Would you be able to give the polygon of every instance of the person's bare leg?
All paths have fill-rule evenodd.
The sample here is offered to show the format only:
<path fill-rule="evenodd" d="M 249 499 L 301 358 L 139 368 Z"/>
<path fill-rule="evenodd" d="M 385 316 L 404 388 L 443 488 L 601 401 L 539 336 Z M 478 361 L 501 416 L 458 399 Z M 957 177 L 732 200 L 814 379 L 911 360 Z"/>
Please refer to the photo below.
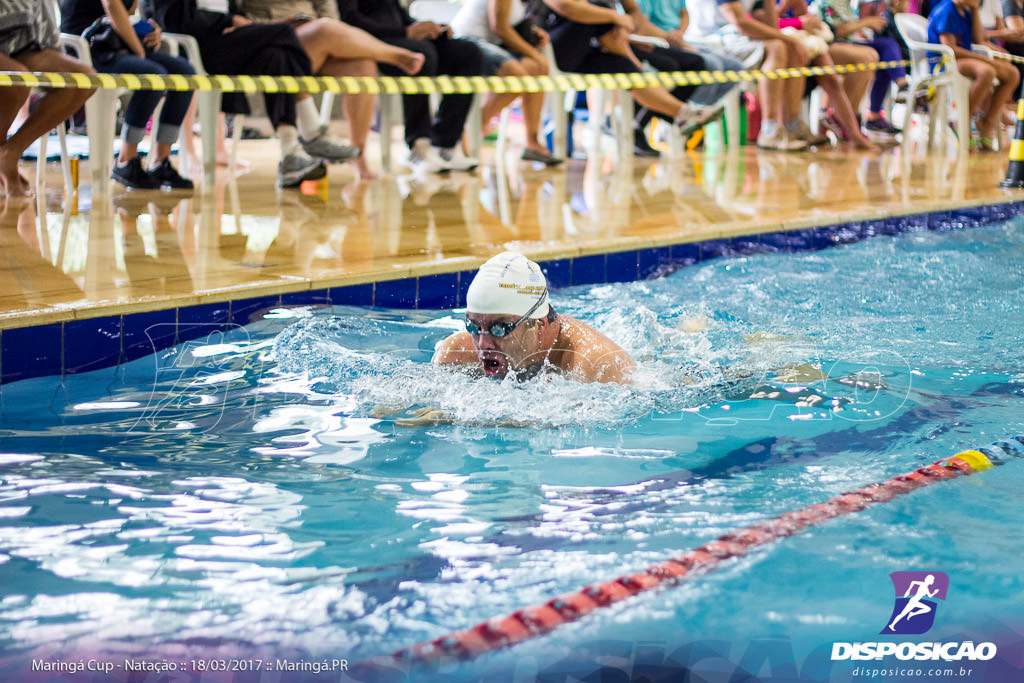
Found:
<path fill-rule="evenodd" d="M 635 89 L 631 91 L 635 100 L 643 106 L 654 111 L 670 117 L 675 118 L 686 105 L 663 87 L 649 87 L 651 88 Z"/>
<path fill-rule="evenodd" d="M 784 80 L 778 79 L 761 78 L 758 85 L 758 93 L 765 119 L 777 121 L 781 126 L 785 121 L 785 114 L 787 110 L 785 84 Z M 769 71 L 788 67 L 788 50 L 785 43 L 781 40 L 769 40 L 764 42 L 765 57 L 760 70 Z"/>
<path fill-rule="evenodd" d="M 956 63 L 960 73 L 971 80 L 969 95 L 969 110 L 972 115 L 981 111 L 985 102 L 990 96 L 993 82 L 996 76 L 995 69 L 986 62 L 970 58 L 959 58 Z M 970 132 L 958 131 L 959 135 L 964 136 Z"/>
<path fill-rule="evenodd" d="M 545 96 L 543 92 L 523 93 L 521 102 L 526 136 L 526 147 L 547 154 L 547 148 L 541 141 L 541 125 Z M 529 75 L 538 76 L 548 74 L 547 65 L 526 57 L 521 63 Z"/>
<path fill-rule="evenodd" d="M 29 89 L 25 87 L 10 87 L 3 90 L 4 97 L 0 98 L 0 139 L 6 140 L 15 119 L 19 117 L 19 113 L 27 103 Z M 0 54 L 0 70 L 9 71 L 25 71 L 26 69 L 18 62 Z M 28 180 L 18 172 L 18 184 L 21 189 L 20 195 L 26 193 L 29 187 Z M 7 181 L 6 177 L 2 180 L 5 191 L 7 187 Z"/>
<path fill-rule="evenodd" d="M 376 95 L 369 93 L 343 95 L 343 106 L 350 129 L 350 144 L 360 150 L 360 155 L 352 161 L 362 179 L 372 179 L 377 176 L 369 169 L 364 153 L 376 108 Z M 352 59 L 346 60 L 331 58 L 326 61 L 320 70 L 315 72 L 319 76 L 341 77 L 348 76 L 373 78 L 379 74 L 376 63 L 369 59 Z"/>
<path fill-rule="evenodd" d="M 978 121 L 978 127 L 980 135 L 991 140 L 998 140 L 998 127 L 1000 123 L 1000 118 L 1007 102 L 1009 102 L 1017 86 L 1019 79 L 1019 72 L 1011 63 L 997 62 L 993 65 L 999 84 L 992 93 L 990 103 L 984 114 Z"/>
<path fill-rule="evenodd" d="M 368 59 L 393 65 L 414 76 L 421 69 L 425 59 L 424 55 L 380 41 L 368 32 L 340 21 L 321 18 L 304 23 L 297 28 L 296 32 L 313 65 L 313 72 L 317 74 L 328 59 Z"/>
<path fill-rule="evenodd" d="M 852 105 L 845 92 L 839 79 L 836 75 L 822 75 L 817 77 L 818 83 L 828 94 L 831 105 L 839 121 L 846 132 L 850 142 L 857 148 L 866 151 L 876 152 L 880 149 L 868 140 L 861 130 Z M 826 53 L 812 62 L 815 66 L 832 66 L 831 58 Z"/>
<path fill-rule="evenodd" d="M 837 42 L 830 45 L 829 56 L 834 64 L 844 65 L 879 62 L 878 52 L 867 46 Z M 859 109 L 861 103 L 877 72 L 873 71 L 847 73 L 842 76 L 842 87 L 851 105 L 855 111 Z"/>
<path fill-rule="evenodd" d="M 377 96 L 371 93 L 344 94 L 343 106 L 350 130 L 350 143 L 360 150 L 360 155 L 352 161 L 361 179 L 370 180 L 377 176 L 369 169 L 365 152 L 368 137 L 371 129 L 376 108 Z M 338 75 L 377 77 L 378 71 L 376 63 L 368 59 L 343 61 L 333 60 L 328 63 L 337 64 Z"/>
<path fill-rule="evenodd" d="M 25 150 L 32 142 L 72 115 L 95 90 L 68 89 L 47 90 L 45 95 L 20 128 L 0 145 L 0 179 L 8 196 L 22 196 L 28 193 L 28 189 L 18 171 L 18 161 Z M 94 73 L 91 69 L 70 57 L 53 50 L 44 50 L 19 53 L 17 62 L 24 68 L 14 69 L 42 72 L 71 72 Z M 11 121 L 22 104 L 19 100 L 11 116 Z M 1 65 L 14 61 L 5 58 Z"/>
<path fill-rule="evenodd" d="M 489 133 L 490 123 L 494 117 L 520 97 L 520 93 L 494 93 L 488 99 L 481 110 L 481 120 L 484 136 Z M 503 77 L 515 76 L 520 77 L 527 75 L 527 70 L 518 60 L 510 59 L 503 64 L 496 75 Z"/>

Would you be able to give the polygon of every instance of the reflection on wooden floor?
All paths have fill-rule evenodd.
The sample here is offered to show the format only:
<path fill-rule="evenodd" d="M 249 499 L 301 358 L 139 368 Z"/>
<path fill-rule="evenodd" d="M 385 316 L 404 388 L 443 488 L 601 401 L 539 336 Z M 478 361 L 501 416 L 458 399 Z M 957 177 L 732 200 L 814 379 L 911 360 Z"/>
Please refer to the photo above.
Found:
<path fill-rule="evenodd" d="M 197 189 L 190 198 L 161 192 L 126 192 L 117 185 L 113 196 L 90 197 L 88 185 L 81 188 L 81 196 L 65 201 L 57 164 L 48 169 L 48 185 L 35 200 L 7 202 L 0 217 L 0 328 L 155 309 L 468 269 L 502 248 L 517 248 L 540 260 L 983 204 L 1023 198 L 1024 192 L 1000 189 L 1007 163 L 1004 154 L 902 158 L 898 148 L 873 157 L 842 151 L 790 154 L 741 147 L 711 158 L 695 152 L 673 161 L 616 163 L 610 157 L 599 162 L 573 161 L 558 169 L 540 169 L 518 161 L 512 149 L 505 165 L 486 164 L 474 173 L 421 178 L 405 175 L 358 182 L 349 167 L 333 166 L 327 179 L 296 190 L 274 190 L 276 142 L 245 142 L 240 156 L 254 161 L 253 170 L 230 181 L 222 170 L 214 187 Z"/>

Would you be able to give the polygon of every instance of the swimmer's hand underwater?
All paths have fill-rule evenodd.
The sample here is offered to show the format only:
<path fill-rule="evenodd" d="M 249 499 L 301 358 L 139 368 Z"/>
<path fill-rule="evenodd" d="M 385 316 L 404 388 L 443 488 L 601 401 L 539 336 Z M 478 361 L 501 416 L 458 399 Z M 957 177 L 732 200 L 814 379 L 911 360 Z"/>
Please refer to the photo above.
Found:
<path fill-rule="evenodd" d="M 455 420 L 443 410 L 429 406 L 425 406 L 410 411 L 409 416 L 395 418 L 394 423 L 399 426 L 408 427 L 430 426 L 435 425 L 450 424 Z M 407 406 L 386 405 L 380 404 L 370 410 L 370 416 L 379 419 L 385 419 L 408 410 Z"/>
<path fill-rule="evenodd" d="M 450 415 L 441 409 L 427 406 L 412 411 L 410 417 L 400 417 L 395 419 L 395 424 L 402 427 L 409 427 L 432 426 L 450 424 L 454 421 Z"/>

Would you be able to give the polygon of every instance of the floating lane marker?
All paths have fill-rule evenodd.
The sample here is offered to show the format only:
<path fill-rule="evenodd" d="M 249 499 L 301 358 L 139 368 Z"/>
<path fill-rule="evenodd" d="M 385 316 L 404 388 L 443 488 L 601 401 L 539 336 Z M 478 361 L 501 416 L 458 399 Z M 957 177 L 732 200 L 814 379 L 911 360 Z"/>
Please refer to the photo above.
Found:
<path fill-rule="evenodd" d="M 979 472 L 1004 464 L 1009 458 L 1024 458 L 1024 434 L 975 450 L 968 450 L 914 471 L 882 482 L 870 484 L 819 503 L 769 519 L 729 533 L 688 552 L 635 573 L 557 597 L 543 604 L 521 609 L 509 615 L 488 620 L 468 629 L 454 632 L 426 643 L 421 643 L 367 663 L 368 667 L 406 668 L 455 660 L 468 660 L 548 633 L 559 626 L 577 620 L 591 612 L 663 585 L 676 585 L 686 579 L 708 573 L 722 562 L 749 554 L 754 549 L 785 538 L 831 519 L 862 510 L 872 504 L 883 503 L 928 485 Z"/>

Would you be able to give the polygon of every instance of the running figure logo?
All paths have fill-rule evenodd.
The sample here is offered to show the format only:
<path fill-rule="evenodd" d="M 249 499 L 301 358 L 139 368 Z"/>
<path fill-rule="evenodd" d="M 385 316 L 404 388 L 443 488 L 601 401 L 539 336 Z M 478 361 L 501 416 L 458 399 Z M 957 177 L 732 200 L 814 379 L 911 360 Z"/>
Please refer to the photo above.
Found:
<path fill-rule="evenodd" d="M 922 634 L 928 631 L 933 625 L 937 603 L 932 597 L 945 601 L 949 582 L 948 576 L 942 571 L 904 571 L 890 573 L 893 582 L 896 596 L 893 611 L 888 623 L 880 634 Z"/>

